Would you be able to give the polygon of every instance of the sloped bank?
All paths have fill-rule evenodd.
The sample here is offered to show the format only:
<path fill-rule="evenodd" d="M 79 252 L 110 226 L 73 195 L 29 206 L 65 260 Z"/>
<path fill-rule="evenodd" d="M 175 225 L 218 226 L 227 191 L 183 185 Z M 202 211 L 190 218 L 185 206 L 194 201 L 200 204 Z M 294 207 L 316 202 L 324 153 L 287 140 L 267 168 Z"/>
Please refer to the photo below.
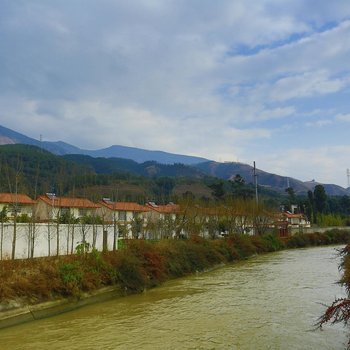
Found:
<path fill-rule="evenodd" d="M 274 235 L 258 236 L 232 236 L 218 240 L 205 240 L 197 237 L 187 240 L 164 240 L 157 242 L 138 240 L 128 241 L 125 248 L 116 252 L 101 253 L 96 251 L 89 253 L 79 250 L 80 254 L 74 256 L 43 258 L 29 260 L 1 261 L 0 266 L 0 328 L 64 312 L 91 303 L 133 293 L 139 293 L 146 289 L 154 287 L 167 280 L 187 275 L 198 271 L 202 271 L 223 263 L 227 263 L 247 258 L 252 255 L 275 251 L 287 248 L 294 248 L 328 244 L 347 243 L 350 237 L 350 231 L 341 231 L 333 230 L 325 233 L 298 235 L 282 240 Z"/>

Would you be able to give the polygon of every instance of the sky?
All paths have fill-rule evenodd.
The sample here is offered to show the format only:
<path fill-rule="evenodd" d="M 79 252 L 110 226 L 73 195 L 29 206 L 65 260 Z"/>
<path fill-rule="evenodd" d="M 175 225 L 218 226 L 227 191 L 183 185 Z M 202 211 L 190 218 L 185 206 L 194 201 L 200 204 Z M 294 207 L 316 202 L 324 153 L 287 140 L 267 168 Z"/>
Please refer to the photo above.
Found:
<path fill-rule="evenodd" d="M 48 141 L 63 141 L 85 149 L 105 148 L 115 144 L 199 156 L 218 161 L 237 161 L 253 165 L 254 160 L 259 169 L 304 181 L 315 180 L 324 183 L 334 183 L 347 188 L 346 169 L 350 168 L 350 0 L 344 0 L 146 0 L 58 0 L 0 0 L 0 124 L 31 137 Z"/>

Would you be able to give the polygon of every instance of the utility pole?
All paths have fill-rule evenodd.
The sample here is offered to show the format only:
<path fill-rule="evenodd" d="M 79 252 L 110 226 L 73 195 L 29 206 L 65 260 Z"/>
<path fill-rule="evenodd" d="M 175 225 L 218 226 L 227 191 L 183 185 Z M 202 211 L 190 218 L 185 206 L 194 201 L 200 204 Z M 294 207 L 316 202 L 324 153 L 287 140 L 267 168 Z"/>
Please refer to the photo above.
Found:
<path fill-rule="evenodd" d="M 347 170 L 347 183 L 348 189 L 350 186 L 350 171 L 348 168 Z"/>
<path fill-rule="evenodd" d="M 254 160 L 253 173 L 255 189 L 255 194 L 256 202 L 257 206 L 259 201 L 258 198 L 258 183 L 257 179 L 258 175 L 256 173 L 256 164 Z"/>

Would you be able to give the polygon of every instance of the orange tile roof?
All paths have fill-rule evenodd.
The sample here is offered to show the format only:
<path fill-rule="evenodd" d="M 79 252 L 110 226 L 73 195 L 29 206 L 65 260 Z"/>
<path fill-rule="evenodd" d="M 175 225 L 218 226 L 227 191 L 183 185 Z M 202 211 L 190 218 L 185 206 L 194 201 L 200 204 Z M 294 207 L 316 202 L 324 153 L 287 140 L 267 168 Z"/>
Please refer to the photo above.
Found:
<path fill-rule="evenodd" d="M 282 215 L 286 216 L 288 218 L 303 218 L 306 216 L 303 214 L 293 214 L 288 212 L 284 212 Z"/>
<path fill-rule="evenodd" d="M 100 201 L 99 203 L 104 206 L 110 209 L 110 210 L 121 211 L 141 212 L 146 212 L 150 210 L 150 209 L 145 206 L 139 204 L 134 202 L 120 202 L 104 201 Z"/>
<path fill-rule="evenodd" d="M 166 214 L 175 213 L 179 212 L 180 208 L 180 206 L 175 204 L 157 205 L 153 203 L 147 203 L 146 206 L 155 211 Z"/>
<path fill-rule="evenodd" d="M 57 207 L 78 208 L 99 208 L 100 206 L 85 198 L 79 198 L 61 197 L 57 197 L 55 196 L 51 198 L 46 195 L 42 196 L 38 196 L 38 200 L 42 200 L 44 202 L 48 205 Z"/>
<path fill-rule="evenodd" d="M 15 203 L 25 205 L 31 205 L 37 203 L 28 196 L 24 194 L 3 193 L 2 193 L 0 193 L 0 203 L 4 203 L 11 204 Z"/>

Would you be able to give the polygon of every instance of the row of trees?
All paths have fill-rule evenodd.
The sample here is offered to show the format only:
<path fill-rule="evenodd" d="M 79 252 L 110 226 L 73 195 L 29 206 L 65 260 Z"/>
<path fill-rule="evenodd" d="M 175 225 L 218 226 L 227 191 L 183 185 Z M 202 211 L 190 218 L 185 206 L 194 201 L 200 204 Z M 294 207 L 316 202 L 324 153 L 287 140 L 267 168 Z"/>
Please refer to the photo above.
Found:
<path fill-rule="evenodd" d="M 289 195 L 283 203 L 288 210 L 293 204 L 297 204 L 298 210 L 306 215 L 312 224 L 317 224 L 323 226 L 331 226 L 350 225 L 350 196 L 345 195 L 343 196 L 328 196 L 323 185 L 317 184 L 313 191 L 309 190 L 306 196 L 297 196 L 292 188 L 287 188 L 285 192 Z"/>
<path fill-rule="evenodd" d="M 180 203 L 180 209 L 176 214 L 172 213 L 163 216 L 147 215 L 136 215 L 129 221 L 119 220 L 116 216 L 111 220 L 94 214 L 86 215 L 78 219 L 68 211 L 56 211 L 46 225 L 47 256 L 60 254 L 60 247 L 65 246 L 65 255 L 74 253 L 78 242 L 84 246 L 88 242 L 91 247 L 95 247 L 99 233 L 113 232 L 113 236 L 108 237 L 109 241 L 113 240 L 113 250 L 118 249 L 118 239 L 138 239 L 142 238 L 155 240 L 176 238 L 176 239 L 199 235 L 211 238 L 215 238 L 223 234 L 263 234 L 270 229 L 275 216 L 263 204 L 257 205 L 254 200 L 235 199 L 229 198 L 219 205 L 214 203 L 210 205 L 188 198 Z M 39 236 L 39 228 L 42 234 L 42 225 L 36 223 L 33 216 L 28 222 L 26 237 L 28 246 L 28 258 L 34 257 L 34 251 L 39 239 L 43 239 L 43 235 Z M 1 228 L 0 245 L 0 257 L 3 259 L 4 225 L 8 219 L 5 207 L 0 213 Z M 16 254 L 17 226 L 14 221 L 11 258 L 14 259 Z M 104 242 L 104 249 L 107 249 L 106 242 Z"/>

